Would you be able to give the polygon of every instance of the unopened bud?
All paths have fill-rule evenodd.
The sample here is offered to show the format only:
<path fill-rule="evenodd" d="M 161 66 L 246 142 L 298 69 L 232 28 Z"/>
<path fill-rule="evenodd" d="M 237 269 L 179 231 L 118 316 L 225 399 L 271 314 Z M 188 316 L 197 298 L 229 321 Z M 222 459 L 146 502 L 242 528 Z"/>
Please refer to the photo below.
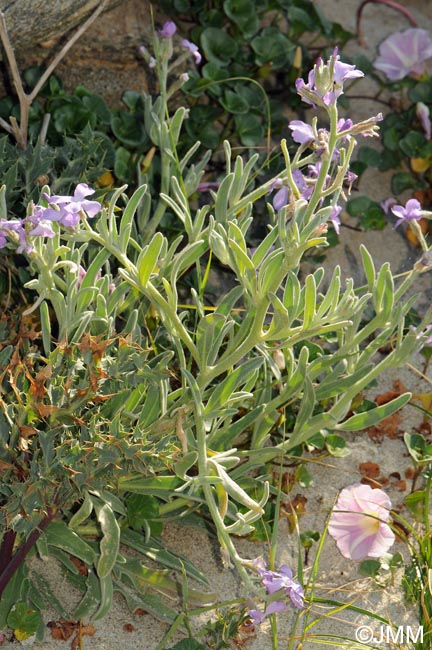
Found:
<path fill-rule="evenodd" d="M 285 356 L 282 350 L 280 349 L 274 349 L 272 353 L 273 360 L 275 363 L 276 367 L 280 370 L 284 370 L 286 367 L 286 363 Z"/>

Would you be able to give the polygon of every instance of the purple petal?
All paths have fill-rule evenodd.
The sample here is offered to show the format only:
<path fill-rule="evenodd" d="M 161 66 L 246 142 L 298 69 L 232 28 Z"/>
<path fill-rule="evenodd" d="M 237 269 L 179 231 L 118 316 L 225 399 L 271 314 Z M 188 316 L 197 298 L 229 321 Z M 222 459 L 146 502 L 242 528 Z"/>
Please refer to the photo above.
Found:
<path fill-rule="evenodd" d="M 288 128 L 292 130 L 292 137 L 295 142 L 301 144 L 310 142 L 314 140 L 315 138 L 312 126 L 300 120 L 293 120 L 288 123 Z"/>
<path fill-rule="evenodd" d="M 73 198 L 72 200 L 77 201 L 81 201 L 87 196 L 91 195 L 95 193 L 95 190 L 91 188 L 85 183 L 81 183 L 77 185 L 77 186 L 74 193 Z"/>
<path fill-rule="evenodd" d="M 174 22 L 170 21 L 166 21 L 163 26 L 161 30 L 157 31 L 162 37 L 167 38 L 171 38 L 175 33 L 177 29 L 177 28 Z"/>
<path fill-rule="evenodd" d="M 288 188 L 284 185 L 275 195 L 273 199 L 273 206 L 276 211 L 280 211 L 281 209 L 287 205 L 289 196 Z"/>

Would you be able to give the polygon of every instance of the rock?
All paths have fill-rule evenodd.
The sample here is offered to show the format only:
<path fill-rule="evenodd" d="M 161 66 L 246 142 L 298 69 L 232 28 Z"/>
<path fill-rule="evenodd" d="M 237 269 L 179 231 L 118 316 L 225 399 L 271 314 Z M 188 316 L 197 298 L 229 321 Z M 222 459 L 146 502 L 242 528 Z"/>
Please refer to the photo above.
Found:
<path fill-rule="evenodd" d="M 83 22 L 91 12 L 100 5 L 100 0 L 30 0 L 13 0 L 0 0 L 0 9 L 4 15 L 10 39 L 15 49 L 20 49 L 33 46 L 47 40 L 56 39 L 72 28 Z M 120 0 L 106 0 L 107 7 L 119 4 Z"/>
<path fill-rule="evenodd" d="M 139 47 L 143 42 L 148 44 L 151 37 L 151 19 L 150 4 L 149 0 L 108 0 L 110 8 L 95 20 L 59 64 L 55 72 L 68 92 L 72 92 L 80 84 L 89 90 L 102 95 L 110 105 L 118 105 L 124 90 L 148 91 L 148 68 L 139 53 Z M 21 72 L 31 65 L 42 64 L 47 65 L 59 49 L 74 32 L 73 28 L 82 23 L 96 6 L 100 4 L 97 0 L 35 0 L 17 0 L 11 4 L 9 0 L 0 0 L 0 7 L 7 7 L 4 12 L 11 40 Z M 58 27 L 49 26 L 53 14 Z M 163 20 L 155 17 L 156 25 L 162 24 Z M 6 93 L 0 88 L 0 97 Z M 31 10 L 23 10 L 31 4 Z M 20 17 L 11 16 L 16 12 Z M 21 24 L 22 34 L 18 32 Z"/>

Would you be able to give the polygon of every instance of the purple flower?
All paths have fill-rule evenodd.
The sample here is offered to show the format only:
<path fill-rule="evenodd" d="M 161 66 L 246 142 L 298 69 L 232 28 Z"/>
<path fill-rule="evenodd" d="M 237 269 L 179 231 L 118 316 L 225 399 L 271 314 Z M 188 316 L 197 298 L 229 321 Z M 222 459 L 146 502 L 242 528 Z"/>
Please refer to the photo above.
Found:
<path fill-rule="evenodd" d="M 304 605 L 304 591 L 299 582 L 293 580 L 293 574 L 290 568 L 286 565 L 282 565 L 279 571 L 261 570 L 259 571 L 262 578 L 262 582 L 268 594 L 272 594 L 278 591 L 283 590 L 285 594 L 290 600 L 293 607 L 298 608 L 302 608 Z"/>
<path fill-rule="evenodd" d="M 385 39 L 379 46 L 379 55 L 374 64 L 375 68 L 383 72 L 389 80 L 394 81 L 400 80 L 409 75 L 420 77 L 424 72 L 424 63 L 428 58 L 432 57 L 432 40 L 426 30 L 415 28 L 411 28 L 401 32 L 396 32 Z"/>
<path fill-rule="evenodd" d="M 400 205 L 396 205 L 391 208 L 391 212 L 398 217 L 398 221 L 396 222 L 395 227 L 396 228 L 405 221 L 409 222 L 412 221 L 417 221 L 422 218 L 422 214 L 421 205 L 417 199 L 411 199 L 407 201 L 405 208 Z"/>
<path fill-rule="evenodd" d="M 255 609 L 250 610 L 248 613 L 249 616 L 253 625 L 258 625 L 262 624 L 266 617 L 271 614 L 283 611 L 286 609 L 286 604 L 281 601 L 273 601 L 267 605 L 265 612 Z"/>
<path fill-rule="evenodd" d="M 330 214 L 329 219 L 331 222 L 337 234 L 339 235 L 340 231 L 340 226 L 341 222 L 339 216 L 342 210 L 343 209 L 339 206 L 334 206 Z"/>
<path fill-rule="evenodd" d="M 359 560 L 369 557 L 380 558 L 387 552 L 394 542 L 395 536 L 387 523 L 390 516 L 391 501 L 382 489 L 373 489 L 368 485 L 357 484 L 342 490 L 335 505 L 330 518 L 328 529 L 330 535 L 335 539 L 338 549 L 345 558 Z"/>
<path fill-rule="evenodd" d="M 73 196 L 66 196 L 58 195 L 50 196 L 46 194 L 43 195 L 47 203 L 56 207 L 38 208 L 43 211 L 43 218 L 55 221 L 59 221 L 64 227 L 74 227 L 79 223 L 82 211 L 85 211 L 89 217 L 93 217 L 101 210 L 101 204 L 96 201 L 88 200 L 84 197 L 94 194 L 95 190 L 91 189 L 85 182 L 77 185 Z"/>
<path fill-rule="evenodd" d="M 431 345 L 432 343 L 432 335 L 428 337 L 425 342 L 425 345 Z M 432 329 L 432 324 L 426 327 L 424 333 L 425 334 L 429 333 Z"/>
<path fill-rule="evenodd" d="M 416 105 L 416 115 L 419 120 L 427 138 L 429 141 L 431 138 L 431 125 L 430 112 L 429 107 L 422 102 L 418 102 Z"/>
<path fill-rule="evenodd" d="M 24 226 L 24 220 L 21 219 L 17 220 L 12 220 L 0 219 L 0 249 L 6 246 L 8 234 L 14 242 L 19 244 L 17 250 L 18 253 L 25 253 L 29 254 L 33 251 L 33 247 L 28 243 Z"/>
<path fill-rule="evenodd" d="M 314 132 L 312 126 L 300 120 L 293 120 L 288 123 L 288 128 L 292 130 L 292 136 L 293 140 L 297 143 L 302 144 L 314 141 L 315 137 Z"/>
<path fill-rule="evenodd" d="M 421 273 L 428 271 L 432 269 L 432 250 L 424 252 L 419 260 L 416 261 L 413 268 Z M 432 327 L 432 325 L 427 327 L 427 329 Z M 430 344 L 432 337 L 428 341 Z"/>
<path fill-rule="evenodd" d="M 161 37 L 167 38 L 171 38 L 176 32 L 177 28 L 175 23 L 171 21 L 166 21 L 163 26 L 161 30 L 157 30 Z"/>
<path fill-rule="evenodd" d="M 295 84 L 298 93 L 302 98 L 304 102 L 314 106 L 330 106 L 334 105 L 338 97 L 343 94 L 343 84 L 345 80 L 357 78 L 364 76 L 363 72 L 356 70 L 354 65 L 347 64 L 340 61 L 337 48 L 335 48 L 334 52 L 325 65 L 320 57 L 313 69 L 309 72 L 307 85 L 302 78 L 297 79 Z"/>
<path fill-rule="evenodd" d="M 33 229 L 29 231 L 29 235 L 34 236 L 39 236 L 51 238 L 55 236 L 52 226 L 52 222 L 48 220 L 42 220 L 38 221 Z"/>
<path fill-rule="evenodd" d="M 389 214 L 391 212 L 391 208 L 396 205 L 396 200 L 392 197 L 390 197 L 386 199 L 382 201 L 381 200 L 380 206 L 384 212 L 385 214 Z"/>
<path fill-rule="evenodd" d="M 193 43 L 186 39 L 181 40 L 181 45 L 185 48 L 189 50 L 192 54 L 194 58 L 196 64 L 199 65 L 202 59 L 202 58 L 201 54 L 197 45 Z"/>
<path fill-rule="evenodd" d="M 214 181 L 205 181 L 198 184 L 197 191 L 202 192 L 206 192 L 212 189 L 218 189 L 220 186 L 220 182 Z"/>

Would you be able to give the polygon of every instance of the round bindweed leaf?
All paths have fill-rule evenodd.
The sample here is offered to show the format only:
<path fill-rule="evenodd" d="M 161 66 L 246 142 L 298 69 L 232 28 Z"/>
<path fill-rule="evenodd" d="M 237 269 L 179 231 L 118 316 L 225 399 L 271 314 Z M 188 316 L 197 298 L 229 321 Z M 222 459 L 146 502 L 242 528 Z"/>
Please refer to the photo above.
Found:
<path fill-rule="evenodd" d="M 135 116 L 124 111 L 118 111 L 112 116 L 111 123 L 111 128 L 116 138 L 123 144 L 133 147 L 137 147 L 144 144 L 146 140 L 146 134 L 141 120 L 140 120 Z"/>
<path fill-rule="evenodd" d="M 369 197 L 365 196 L 360 196 L 355 198 L 348 201 L 346 205 L 346 210 L 350 216 L 355 217 L 359 217 L 366 212 L 371 205 L 372 201 Z"/>
<path fill-rule="evenodd" d="M 254 3 L 250 2 L 250 0 L 225 0 L 224 5 L 224 10 L 227 16 L 239 27 L 245 38 L 250 38 L 259 30 L 259 20 Z"/>
<path fill-rule="evenodd" d="M 89 124 L 93 129 L 96 124 L 97 118 L 95 114 L 84 105 L 79 97 L 70 97 L 59 100 L 55 100 L 51 108 L 51 112 L 54 125 L 58 133 L 67 134 L 75 134 L 83 130 Z"/>
<path fill-rule="evenodd" d="M 413 102 L 422 102 L 426 104 L 432 103 L 432 84 L 429 82 L 419 82 L 412 88 L 408 92 L 409 99 Z"/>
<path fill-rule="evenodd" d="M 133 168 L 132 157 L 130 152 L 123 147 L 116 148 L 115 157 L 114 172 L 117 179 L 122 182 L 126 181 L 129 182 Z"/>
<path fill-rule="evenodd" d="M 244 146 L 255 146 L 259 144 L 264 135 L 264 127 L 259 117 L 252 114 L 245 115 L 236 115 L 235 119 L 236 129 L 241 142 Z"/>
<path fill-rule="evenodd" d="M 90 94 L 90 95 L 83 97 L 82 101 L 85 107 L 96 115 L 98 123 L 104 125 L 109 125 L 111 118 L 111 112 L 102 96 L 94 94 Z"/>
<path fill-rule="evenodd" d="M 414 188 L 416 185 L 416 179 L 412 175 L 405 172 L 401 172 L 394 175 L 391 181 L 391 189 L 393 194 L 397 196 L 403 192 L 408 189 Z"/>
<path fill-rule="evenodd" d="M 289 40 L 285 35 L 281 33 L 279 29 L 275 27 L 265 27 L 262 32 L 251 41 L 251 45 L 256 55 L 256 63 L 261 66 L 267 63 L 271 63 L 273 69 L 279 69 L 289 64 L 294 53 L 296 45 Z"/>
<path fill-rule="evenodd" d="M 400 140 L 399 145 L 402 152 L 406 155 L 411 158 L 415 158 L 422 157 L 423 153 L 423 149 L 427 142 L 425 136 L 421 133 L 417 131 L 410 131 Z"/>
<path fill-rule="evenodd" d="M 238 45 L 236 41 L 223 30 L 215 27 L 209 27 L 204 30 L 201 35 L 201 45 L 207 60 L 223 66 L 228 64 L 230 60 L 236 56 L 238 49 Z"/>
<path fill-rule="evenodd" d="M 250 108 L 248 103 L 240 94 L 235 92 L 231 90 L 226 90 L 220 100 L 221 105 L 224 107 L 227 112 L 234 114 L 244 114 L 249 112 Z"/>
<path fill-rule="evenodd" d="M 378 167 L 380 163 L 381 157 L 381 152 L 371 147 L 367 146 L 360 146 L 357 152 L 357 161 L 364 163 L 369 167 Z"/>
<path fill-rule="evenodd" d="M 135 112 L 138 110 L 143 110 L 144 107 L 142 94 L 136 91 L 130 90 L 126 90 L 123 94 L 121 98 L 123 103 L 133 112 Z"/>

